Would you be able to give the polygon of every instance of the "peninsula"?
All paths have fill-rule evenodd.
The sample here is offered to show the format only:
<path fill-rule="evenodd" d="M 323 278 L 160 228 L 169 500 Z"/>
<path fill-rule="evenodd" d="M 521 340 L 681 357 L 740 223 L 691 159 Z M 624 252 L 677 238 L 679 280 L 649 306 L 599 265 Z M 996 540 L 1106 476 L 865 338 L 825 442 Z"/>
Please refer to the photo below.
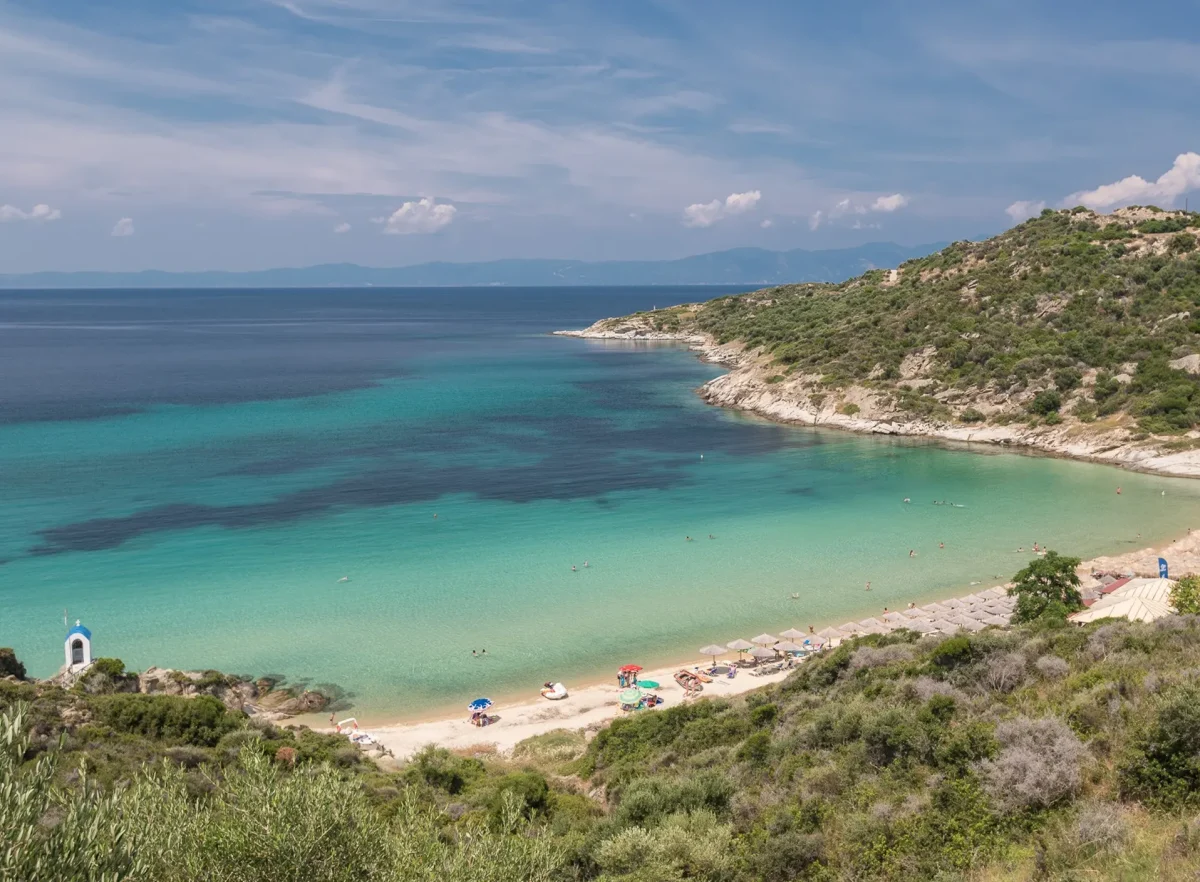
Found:
<path fill-rule="evenodd" d="M 1013 446 L 1171 475 L 1200 476 L 1200 267 L 1199 214 L 1134 206 L 1104 216 L 1084 208 L 1050 211 L 983 242 L 960 242 L 890 270 L 874 269 L 841 284 L 793 284 L 599 321 L 587 329 L 557 333 L 593 339 L 685 342 L 704 358 L 732 369 L 699 389 L 704 400 L 784 422 L 834 427 L 858 432 L 905 435 Z"/>

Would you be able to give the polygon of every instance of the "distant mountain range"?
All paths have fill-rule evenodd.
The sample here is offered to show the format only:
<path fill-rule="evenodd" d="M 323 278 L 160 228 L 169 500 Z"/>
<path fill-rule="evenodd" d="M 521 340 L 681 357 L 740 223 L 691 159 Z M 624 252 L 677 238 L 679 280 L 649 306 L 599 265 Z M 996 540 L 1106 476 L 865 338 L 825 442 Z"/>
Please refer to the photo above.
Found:
<path fill-rule="evenodd" d="M 893 267 L 906 260 L 925 256 L 944 247 L 945 243 L 908 247 L 890 243 L 870 243 L 846 249 L 773 251 L 755 248 L 741 248 L 673 260 L 592 262 L 569 260 L 513 259 L 473 263 L 434 262 L 395 268 L 376 268 L 344 263 L 243 272 L 210 271 L 194 272 L 141 271 L 137 272 L 46 272 L 0 275 L 0 288 L 220 288 L 243 287 L 267 288 L 375 286 L 379 287 L 705 285 L 764 285 L 800 281 L 840 282 L 872 268 Z"/>

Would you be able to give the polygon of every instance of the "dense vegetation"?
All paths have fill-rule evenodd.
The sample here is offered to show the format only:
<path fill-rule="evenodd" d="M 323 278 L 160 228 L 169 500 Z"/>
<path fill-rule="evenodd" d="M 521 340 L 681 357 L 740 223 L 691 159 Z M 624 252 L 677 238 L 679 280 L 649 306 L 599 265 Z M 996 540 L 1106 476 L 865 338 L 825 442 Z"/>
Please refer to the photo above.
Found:
<path fill-rule="evenodd" d="M 1200 618 L 1178 615 L 1151 625 L 1111 622 L 1076 629 L 1052 603 L 1032 625 L 926 640 L 908 632 L 860 638 L 807 663 L 785 682 L 733 700 L 705 699 L 617 720 L 587 743 L 581 733 L 557 732 L 524 742 L 508 760 L 485 751 L 455 753 L 430 747 L 399 769 L 380 770 L 338 738 L 255 723 L 208 698 L 87 694 L 0 680 L 0 878 L 194 880 L 596 880 L 630 882 L 874 879 L 1194 879 L 1200 861 Z"/>
<path fill-rule="evenodd" d="M 930 416 L 979 423 L 985 414 L 969 404 L 981 394 L 1013 404 L 1002 415 L 1053 424 L 1069 413 L 1084 421 L 1127 412 L 1147 431 L 1177 434 L 1200 424 L 1200 378 L 1168 366 L 1168 362 L 1200 351 L 1200 253 L 1197 249 L 1200 215 L 1137 208 L 1106 217 L 1081 209 L 1051 211 L 984 242 L 960 242 L 926 258 L 905 262 L 896 275 L 877 269 L 845 283 L 788 285 L 714 300 L 697 309 L 679 308 L 646 314 L 663 331 L 694 326 L 723 342 L 740 341 L 762 349 L 776 361 L 775 383 L 790 376 L 811 377 L 827 390 L 855 384 L 893 392 L 896 407 Z M 919 390 L 900 388 L 905 358 L 927 350 L 933 354 Z"/>

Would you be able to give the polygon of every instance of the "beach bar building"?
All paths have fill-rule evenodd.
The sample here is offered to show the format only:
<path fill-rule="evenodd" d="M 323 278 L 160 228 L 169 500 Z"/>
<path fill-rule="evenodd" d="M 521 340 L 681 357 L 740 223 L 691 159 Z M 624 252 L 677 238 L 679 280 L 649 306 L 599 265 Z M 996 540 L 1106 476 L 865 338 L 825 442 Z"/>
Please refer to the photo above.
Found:
<path fill-rule="evenodd" d="M 74 626 L 68 631 L 65 642 L 65 653 L 66 669 L 68 673 L 76 673 L 85 669 L 92 663 L 91 632 L 77 620 Z"/>

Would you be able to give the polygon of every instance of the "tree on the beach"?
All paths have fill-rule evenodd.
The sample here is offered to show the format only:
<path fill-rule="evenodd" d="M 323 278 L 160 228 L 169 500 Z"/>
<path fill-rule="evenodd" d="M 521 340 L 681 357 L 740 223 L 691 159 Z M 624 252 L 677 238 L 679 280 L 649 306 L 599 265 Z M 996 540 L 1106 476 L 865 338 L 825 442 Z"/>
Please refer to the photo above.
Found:
<path fill-rule="evenodd" d="M 1030 622 L 1044 617 L 1063 618 L 1068 614 L 1082 608 L 1083 604 L 1079 588 L 1081 583 L 1076 571 L 1081 562 L 1079 558 L 1061 556 L 1051 549 L 1042 557 L 1034 559 L 1014 576 L 1014 584 L 1008 591 L 1009 595 L 1017 597 L 1017 602 L 1013 620 L 1017 623 Z"/>
<path fill-rule="evenodd" d="M 1200 576 L 1193 574 L 1180 578 L 1171 589 L 1170 596 L 1170 601 L 1177 613 L 1184 614 L 1200 614 Z"/>

